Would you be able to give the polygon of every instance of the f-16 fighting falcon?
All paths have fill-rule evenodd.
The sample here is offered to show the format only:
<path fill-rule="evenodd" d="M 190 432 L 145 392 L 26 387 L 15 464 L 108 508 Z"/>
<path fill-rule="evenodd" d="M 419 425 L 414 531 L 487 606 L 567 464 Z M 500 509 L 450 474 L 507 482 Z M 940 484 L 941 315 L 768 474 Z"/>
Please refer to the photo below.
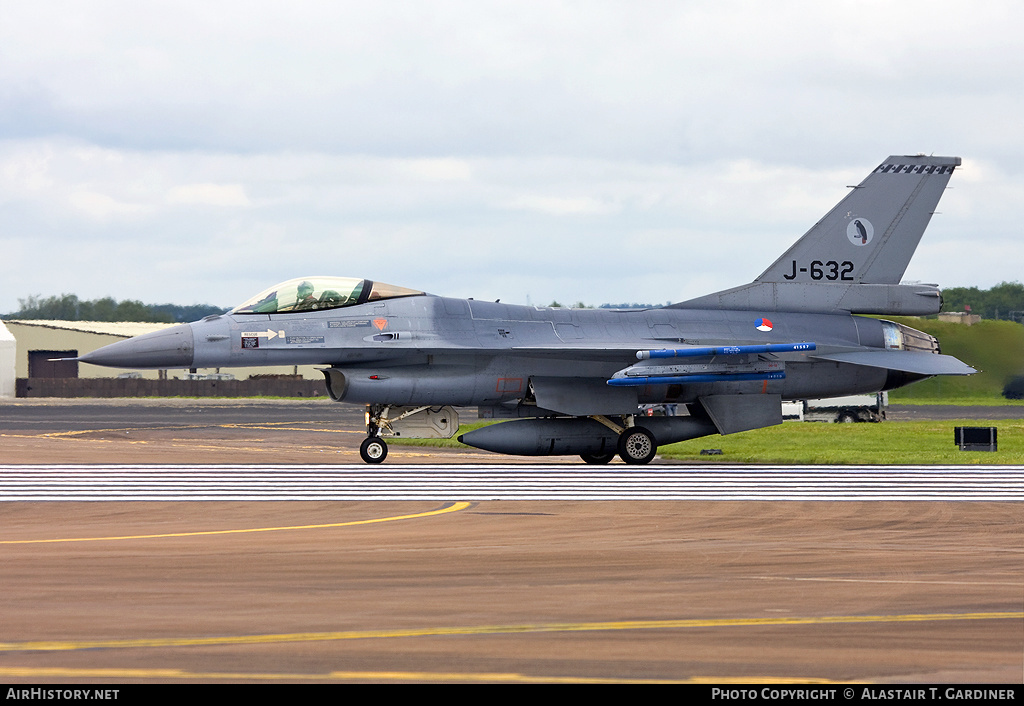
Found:
<path fill-rule="evenodd" d="M 367 463 L 383 462 L 389 437 L 450 438 L 458 432 L 460 407 L 476 407 L 480 417 L 508 420 L 459 435 L 461 443 L 499 453 L 527 455 L 580 455 L 587 463 L 607 463 L 617 454 L 627 464 L 648 464 L 662 445 L 714 434 L 731 434 L 782 423 L 781 401 L 881 392 L 936 375 L 968 375 L 977 371 L 957 359 L 940 353 L 936 338 L 900 324 L 859 315 L 925 315 L 939 312 L 941 299 L 937 285 L 899 283 L 960 158 L 925 156 L 891 156 L 882 163 L 759 277 L 749 284 L 659 308 L 624 310 L 548 308 L 449 298 L 359 278 L 303 277 L 272 286 L 227 313 L 108 345 L 78 358 L 87 363 L 125 368 L 188 368 L 310 364 L 322 367 L 329 395 L 336 401 L 366 405 L 367 435 L 360 454 Z M 687 414 L 652 417 L 640 414 L 641 405 L 674 404 Z"/>

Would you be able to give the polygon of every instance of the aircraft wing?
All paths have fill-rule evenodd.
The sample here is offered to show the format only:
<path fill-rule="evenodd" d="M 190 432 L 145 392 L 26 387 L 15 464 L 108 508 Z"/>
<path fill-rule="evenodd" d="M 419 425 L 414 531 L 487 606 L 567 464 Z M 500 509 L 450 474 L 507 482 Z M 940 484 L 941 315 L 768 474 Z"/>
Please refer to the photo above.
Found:
<path fill-rule="evenodd" d="M 823 354 L 810 356 L 816 359 L 847 363 L 864 366 L 882 368 L 924 375 L 968 375 L 979 372 L 952 356 L 925 352 L 886 350 L 873 350 L 869 351 L 853 351 Z"/>

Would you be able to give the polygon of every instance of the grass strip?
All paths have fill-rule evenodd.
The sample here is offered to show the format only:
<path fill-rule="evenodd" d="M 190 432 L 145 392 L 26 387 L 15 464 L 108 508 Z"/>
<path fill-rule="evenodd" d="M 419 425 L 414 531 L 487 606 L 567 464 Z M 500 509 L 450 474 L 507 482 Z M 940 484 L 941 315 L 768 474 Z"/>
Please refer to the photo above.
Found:
<path fill-rule="evenodd" d="M 658 450 L 662 458 L 684 461 L 725 463 L 828 464 L 850 465 L 911 464 L 944 465 L 961 464 L 1024 465 L 1024 419 L 996 420 L 960 420 L 891 421 L 875 424 L 847 424 L 796 422 L 725 436 L 715 435 L 664 446 Z M 998 448 L 996 452 L 960 451 L 953 441 L 955 426 L 997 427 Z M 415 439 L 387 438 L 389 444 L 447 448 L 468 448 L 455 439 Z M 460 434 L 494 422 L 480 422 L 460 426 Z M 721 449 L 722 455 L 700 455 L 703 449 Z"/>

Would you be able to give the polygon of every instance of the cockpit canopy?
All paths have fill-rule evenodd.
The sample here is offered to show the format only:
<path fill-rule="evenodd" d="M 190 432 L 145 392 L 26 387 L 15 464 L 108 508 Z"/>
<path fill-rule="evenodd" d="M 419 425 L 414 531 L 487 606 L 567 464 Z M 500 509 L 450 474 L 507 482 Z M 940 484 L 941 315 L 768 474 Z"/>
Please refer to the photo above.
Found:
<path fill-rule="evenodd" d="M 307 277 L 286 281 L 263 291 L 232 310 L 229 314 L 271 314 L 332 309 L 351 306 L 368 302 L 410 296 L 423 295 L 423 292 L 358 278 L 328 277 Z"/>

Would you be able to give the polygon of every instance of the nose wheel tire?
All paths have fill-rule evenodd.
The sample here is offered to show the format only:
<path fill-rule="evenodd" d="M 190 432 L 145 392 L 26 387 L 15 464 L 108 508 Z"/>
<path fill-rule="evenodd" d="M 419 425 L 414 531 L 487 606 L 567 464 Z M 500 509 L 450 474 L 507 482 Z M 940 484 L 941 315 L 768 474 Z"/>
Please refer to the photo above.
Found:
<path fill-rule="evenodd" d="M 604 453 L 581 454 L 581 458 L 588 464 L 607 464 L 613 459 L 615 454 L 610 452 Z"/>
<path fill-rule="evenodd" d="M 657 452 L 657 445 L 653 435 L 645 429 L 640 427 L 631 427 L 622 432 L 618 441 L 618 452 L 624 463 L 632 465 L 641 465 L 649 463 L 655 456 Z"/>
<path fill-rule="evenodd" d="M 383 462 L 387 456 L 388 450 L 386 442 L 382 439 L 378 437 L 371 437 L 364 440 L 360 446 L 360 455 L 364 462 L 370 464 L 378 464 Z"/>

